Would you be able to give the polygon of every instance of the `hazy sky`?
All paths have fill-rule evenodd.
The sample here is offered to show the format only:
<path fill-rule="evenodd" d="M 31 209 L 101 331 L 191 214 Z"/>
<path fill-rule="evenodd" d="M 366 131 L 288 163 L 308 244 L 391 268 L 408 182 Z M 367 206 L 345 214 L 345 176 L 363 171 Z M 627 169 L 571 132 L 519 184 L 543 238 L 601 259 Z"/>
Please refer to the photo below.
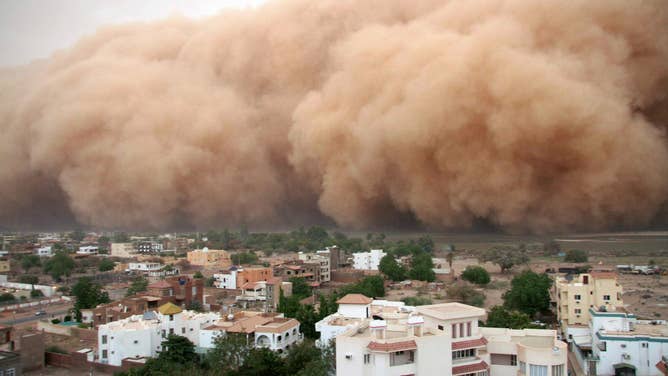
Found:
<path fill-rule="evenodd" d="M 159 19 L 177 13 L 191 17 L 200 17 L 217 13 L 221 9 L 227 7 L 254 7 L 266 0 L 92 0 L 0 0 L 0 66 L 8 66 L 25 64 L 33 60 L 46 57 L 56 50 L 70 46 L 82 36 L 94 32 L 99 26 L 130 21 Z"/>

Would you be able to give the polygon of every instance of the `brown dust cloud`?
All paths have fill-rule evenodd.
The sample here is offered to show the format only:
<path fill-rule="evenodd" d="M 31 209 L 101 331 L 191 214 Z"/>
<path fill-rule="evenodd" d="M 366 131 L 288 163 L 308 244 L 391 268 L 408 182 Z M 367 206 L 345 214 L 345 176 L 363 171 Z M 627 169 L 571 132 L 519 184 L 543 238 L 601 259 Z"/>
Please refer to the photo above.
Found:
<path fill-rule="evenodd" d="M 244 223 L 257 227 L 324 220 L 342 228 L 359 229 L 414 223 L 429 229 L 467 229 L 481 221 L 504 231 L 537 233 L 645 227 L 668 222 L 668 108 L 668 3 L 664 0 L 631 1 L 625 0 L 481 0 L 459 1 L 425 0 L 287 0 L 270 2 L 256 9 L 226 11 L 207 19 L 193 20 L 177 16 L 162 21 L 108 26 L 43 61 L 0 71 L 0 228 L 65 224 L 111 229 L 220 228 Z"/>

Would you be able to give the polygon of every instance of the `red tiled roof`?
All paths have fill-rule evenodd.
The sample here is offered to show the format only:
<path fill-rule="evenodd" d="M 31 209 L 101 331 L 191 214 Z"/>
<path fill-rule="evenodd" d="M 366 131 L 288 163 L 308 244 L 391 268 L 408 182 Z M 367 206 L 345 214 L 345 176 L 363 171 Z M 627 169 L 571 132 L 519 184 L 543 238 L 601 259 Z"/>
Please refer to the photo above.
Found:
<path fill-rule="evenodd" d="M 467 365 L 460 366 L 456 366 L 452 368 L 452 375 L 465 374 L 477 372 L 485 370 L 489 369 L 488 368 L 488 366 L 486 362 L 482 361 L 481 362 Z"/>
<path fill-rule="evenodd" d="M 390 343 L 386 343 L 370 342 L 367 347 L 370 351 L 392 352 L 408 350 L 413 350 L 417 349 L 416 343 L 413 339 L 409 341 L 406 341 Z"/>
<path fill-rule="evenodd" d="M 361 294 L 348 294 L 343 297 L 336 302 L 339 304 L 369 304 L 374 300 L 363 295 Z"/>
<path fill-rule="evenodd" d="M 668 366 L 665 361 L 660 361 L 655 365 L 658 370 L 664 375 L 668 375 Z"/>
<path fill-rule="evenodd" d="M 452 350 L 458 350 L 472 348 L 482 347 L 486 345 L 487 344 L 487 340 L 483 337 L 478 339 L 461 341 L 452 343 Z"/>

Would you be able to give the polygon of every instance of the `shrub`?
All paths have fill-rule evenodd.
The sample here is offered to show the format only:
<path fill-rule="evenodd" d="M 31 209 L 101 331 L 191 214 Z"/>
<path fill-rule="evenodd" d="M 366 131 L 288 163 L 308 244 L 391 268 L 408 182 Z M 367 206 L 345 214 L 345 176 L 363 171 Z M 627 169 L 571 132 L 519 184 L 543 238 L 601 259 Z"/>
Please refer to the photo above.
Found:
<path fill-rule="evenodd" d="M 565 262 L 582 263 L 586 262 L 588 261 L 588 257 L 586 252 L 582 250 L 580 250 L 574 249 L 576 250 L 571 250 L 567 251 L 565 256 L 564 259 Z"/>
<path fill-rule="evenodd" d="M 464 271 L 460 277 L 465 280 L 478 285 L 486 285 L 491 281 L 489 273 L 481 266 L 468 266 Z"/>
<path fill-rule="evenodd" d="M 52 318 L 51 323 L 56 324 L 62 323 L 61 322 L 61 320 L 57 318 L 54 319 L 53 320 Z"/>
<path fill-rule="evenodd" d="M 412 296 L 414 297 L 407 297 L 401 300 L 407 305 L 410 306 L 414 306 L 427 305 L 432 304 L 432 300 L 428 297 Z"/>

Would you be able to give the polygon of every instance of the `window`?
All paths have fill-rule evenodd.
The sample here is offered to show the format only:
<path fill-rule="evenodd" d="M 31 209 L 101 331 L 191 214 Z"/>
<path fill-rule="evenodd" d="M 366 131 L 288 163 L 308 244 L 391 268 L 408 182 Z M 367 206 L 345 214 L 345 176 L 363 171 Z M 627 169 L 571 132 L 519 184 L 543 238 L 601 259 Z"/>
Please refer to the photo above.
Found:
<path fill-rule="evenodd" d="M 574 295 L 574 299 L 577 300 L 581 300 L 581 295 L 577 294 L 578 295 Z"/>
<path fill-rule="evenodd" d="M 166 338 L 166 331 L 164 330 L 162 330 L 162 337 L 165 338 Z"/>
<path fill-rule="evenodd" d="M 169 329 L 169 333 L 170 335 L 174 334 L 174 329 L 172 328 Z"/>
<path fill-rule="evenodd" d="M 444 330 L 444 327 L 442 325 L 438 325 L 438 329 L 442 331 Z"/>
<path fill-rule="evenodd" d="M 279 335 L 277 338 L 278 341 L 281 341 L 282 340 L 282 336 Z"/>
<path fill-rule="evenodd" d="M 561 365 L 553 365 L 552 368 L 552 376 L 564 376 L 565 365 L 563 364 L 559 364 Z"/>
<path fill-rule="evenodd" d="M 181 329 L 182 334 L 185 334 L 186 332 L 186 328 L 185 327 Z"/>
<path fill-rule="evenodd" d="M 370 356 L 372 355 L 368 354 L 364 354 L 364 364 L 366 364 L 370 363 Z"/>
<path fill-rule="evenodd" d="M 465 328 L 465 324 L 464 323 L 460 323 L 459 326 L 459 333 L 460 337 L 462 337 L 466 336 Z"/>
<path fill-rule="evenodd" d="M 492 365 L 517 366 L 517 356 L 513 354 L 507 354 L 491 353 L 490 356 L 490 360 Z"/>
<path fill-rule="evenodd" d="M 516 366 L 517 364 L 517 355 L 513 354 L 511 354 L 511 361 L 510 359 L 511 365 Z"/>
<path fill-rule="evenodd" d="M 460 350 L 454 351 L 452 353 L 452 359 L 454 360 L 468 358 L 475 357 L 476 353 L 476 349 L 468 349 L 464 350 Z"/>
<path fill-rule="evenodd" d="M 530 364 L 530 372 L 529 376 L 547 376 L 547 366 L 541 365 L 536 365 Z"/>
<path fill-rule="evenodd" d="M 134 340 L 134 344 L 138 344 L 138 340 Z"/>
<path fill-rule="evenodd" d="M 6 370 L 6 375 L 9 376 L 15 376 L 15 368 L 10 368 Z"/>
<path fill-rule="evenodd" d="M 621 348 L 626 348 L 626 344 L 621 344 Z"/>
<path fill-rule="evenodd" d="M 457 326 L 456 324 L 452 324 L 451 328 L 452 330 L 452 338 L 457 338 Z"/>
<path fill-rule="evenodd" d="M 169 315 L 169 321 L 174 321 L 174 315 Z"/>
<path fill-rule="evenodd" d="M 108 350 L 104 349 L 102 352 L 102 358 L 104 359 L 108 358 Z"/>
<path fill-rule="evenodd" d="M 467 325 L 467 336 L 469 336 L 470 338 L 472 331 L 472 324 L 473 323 L 469 322 L 465 325 Z"/>
<path fill-rule="evenodd" d="M 642 343 L 641 342 L 641 346 L 642 348 L 646 348 L 648 347 L 648 343 L 646 342 Z"/>
<path fill-rule="evenodd" d="M 519 363 L 519 368 L 521 373 L 526 374 L 526 363 L 521 361 Z"/>
<path fill-rule="evenodd" d="M 575 314 L 581 314 L 581 309 L 577 308 L 575 310 Z"/>
<path fill-rule="evenodd" d="M 107 335 L 102 335 L 102 344 L 107 344 Z"/>
<path fill-rule="evenodd" d="M 603 300 L 606 301 L 610 301 L 610 295 L 603 295 Z"/>

